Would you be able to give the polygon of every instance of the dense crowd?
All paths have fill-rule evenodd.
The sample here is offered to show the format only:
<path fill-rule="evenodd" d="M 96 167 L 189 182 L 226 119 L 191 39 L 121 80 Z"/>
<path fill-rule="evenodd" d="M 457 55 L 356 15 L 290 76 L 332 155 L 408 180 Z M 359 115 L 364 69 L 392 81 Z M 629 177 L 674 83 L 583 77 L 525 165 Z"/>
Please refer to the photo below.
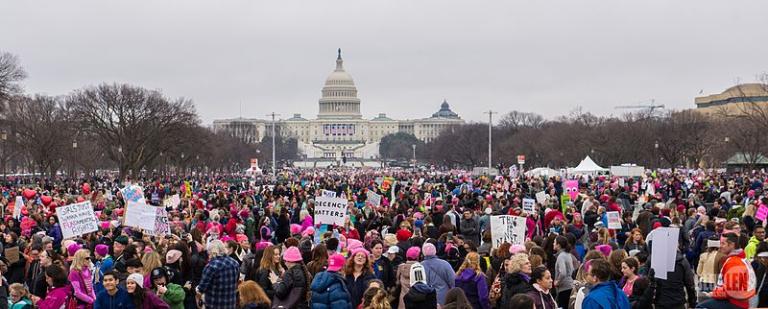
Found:
<path fill-rule="evenodd" d="M 768 306 L 768 286 L 764 285 L 768 260 L 768 246 L 761 211 L 768 203 L 762 186 L 768 174 L 757 172 L 743 174 L 712 171 L 649 171 L 640 177 L 584 175 L 544 177 L 515 174 L 487 178 L 460 171 L 340 170 L 284 170 L 275 177 L 228 175 L 150 177 L 123 181 L 107 176 L 76 180 L 11 178 L 3 185 L 0 261 L 1 285 L 0 308 L 348 308 L 544 308 L 743 308 Z M 142 187 L 146 203 L 167 208 L 170 233 L 163 236 L 123 224 L 127 205 L 120 190 L 128 183 Z M 99 221 L 99 231 L 64 240 L 56 208 L 89 200 Z M 660 277 L 652 267 L 652 232 L 661 227 L 680 228 L 673 269 Z M 318 225 L 314 221 L 315 199 L 329 191 L 348 200 L 346 223 L 342 226 Z M 490 221 L 496 214 L 525 217 L 525 242 L 494 244 Z M 619 212 L 621 227 L 609 229 L 607 212 Z M 523 210 L 523 200 L 541 193 L 532 210 Z M 375 206 L 369 199 L 369 190 L 382 198 Z M 168 198 L 179 194 L 179 205 L 168 205 Z M 25 203 L 20 212 L 15 208 L 18 195 Z M 578 180 L 577 188 L 566 187 L 566 180 Z"/>

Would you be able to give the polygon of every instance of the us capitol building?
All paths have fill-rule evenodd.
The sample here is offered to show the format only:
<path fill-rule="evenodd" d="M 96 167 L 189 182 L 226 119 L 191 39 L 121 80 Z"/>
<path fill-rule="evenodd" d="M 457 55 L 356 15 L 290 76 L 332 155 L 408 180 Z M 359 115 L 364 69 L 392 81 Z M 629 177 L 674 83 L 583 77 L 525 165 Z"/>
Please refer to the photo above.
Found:
<path fill-rule="evenodd" d="M 441 132 L 455 125 L 464 124 L 464 120 L 451 110 L 447 102 L 443 101 L 438 111 L 428 118 L 412 120 L 394 120 L 381 113 L 377 117 L 370 119 L 364 119 L 360 111 L 360 100 L 353 78 L 344 68 L 340 49 L 339 48 L 335 69 L 326 79 L 319 102 L 319 112 L 316 119 L 307 120 L 298 113 L 287 119 L 276 120 L 276 130 L 281 136 L 295 138 L 298 142 L 298 148 L 302 157 L 316 161 L 337 161 L 344 157 L 351 159 L 374 160 L 379 158 L 379 144 L 382 138 L 389 134 L 400 132 L 411 134 L 422 141 L 429 142 L 436 138 Z M 248 143 L 257 143 L 271 133 L 271 120 L 236 118 L 213 121 L 213 131 L 218 132 L 225 132 Z"/>

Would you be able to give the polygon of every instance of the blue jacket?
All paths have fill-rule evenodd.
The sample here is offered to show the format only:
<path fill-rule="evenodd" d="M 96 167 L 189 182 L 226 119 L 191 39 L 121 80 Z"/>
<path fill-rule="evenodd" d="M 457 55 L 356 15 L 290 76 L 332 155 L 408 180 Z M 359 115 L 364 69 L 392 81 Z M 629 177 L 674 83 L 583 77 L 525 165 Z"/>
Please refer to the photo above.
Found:
<path fill-rule="evenodd" d="M 631 307 L 627 297 L 621 289 L 612 281 L 606 281 L 608 282 L 603 282 L 596 285 L 591 289 L 583 301 L 582 306 L 583 309 L 630 309 Z"/>
<path fill-rule="evenodd" d="M 438 257 L 433 255 L 431 256 L 425 256 L 423 261 L 421 263 L 424 268 L 427 278 L 427 283 L 437 291 L 437 301 L 440 305 L 444 304 L 446 295 L 449 290 L 455 287 L 456 274 L 451 266 L 447 261 L 437 258 Z"/>
<path fill-rule="evenodd" d="M 317 274 L 313 280 L 310 287 L 312 292 L 311 297 L 311 308 L 316 309 L 325 309 L 329 308 L 340 309 L 352 309 L 350 294 L 346 286 L 345 280 L 341 275 L 336 272 L 323 271 Z"/>
<path fill-rule="evenodd" d="M 94 303 L 94 309 L 133 309 L 134 305 L 128 293 L 124 288 L 118 287 L 115 296 L 110 296 L 105 289 L 98 294 Z"/>

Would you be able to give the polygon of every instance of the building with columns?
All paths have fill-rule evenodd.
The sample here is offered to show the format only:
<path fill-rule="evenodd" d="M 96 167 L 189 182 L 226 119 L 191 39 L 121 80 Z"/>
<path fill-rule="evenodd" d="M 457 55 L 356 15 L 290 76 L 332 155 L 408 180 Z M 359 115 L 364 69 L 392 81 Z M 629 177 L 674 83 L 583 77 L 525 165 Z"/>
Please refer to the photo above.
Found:
<path fill-rule="evenodd" d="M 344 68 L 344 62 L 339 48 L 335 68 L 326 79 L 319 101 L 319 111 L 316 119 L 307 120 L 300 114 L 295 114 L 290 118 L 277 120 L 277 129 L 282 136 L 296 138 L 302 156 L 308 159 L 323 159 L 336 161 L 344 157 L 352 159 L 379 159 L 379 142 L 385 135 L 401 132 L 408 133 L 425 142 L 433 141 L 441 132 L 454 126 L 464 124 L 464 120 L 451 110 L 449 105 L 444 99 L 439 110 L 427 118 L 408 120 L 395 120 L 382 113 L 371 119 L 365 119 L 359 110 L 361 102 L 353 78 Z M 271 133 L 271 120 L 236 118 L 232 119 L 215 120 L 213 124 L 214 131 L 228 133 L 249 143 L 256 143 Z"/>

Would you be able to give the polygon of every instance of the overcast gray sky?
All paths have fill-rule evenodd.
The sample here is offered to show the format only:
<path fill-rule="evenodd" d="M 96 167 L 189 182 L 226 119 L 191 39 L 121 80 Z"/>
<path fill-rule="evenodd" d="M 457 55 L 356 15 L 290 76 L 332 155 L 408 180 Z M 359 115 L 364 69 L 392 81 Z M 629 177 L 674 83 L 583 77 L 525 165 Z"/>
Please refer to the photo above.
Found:
<path fill-rule="evenodd" d="M 336 48 L 344 49 L 345 66 L 355 79 L 366 118 L 384 112 L 396 119 L 427 117 L 437 110 L 444 97 L 465 120 L 484 121 L 483 110 L 537 112 L 551 119 L 578 107 L 602 115 L 619 114 L 614 105 L 647 104 L 650 99 L 677 109 L 690 108 L 701 89 L 705 94 L 718 93 L 738 81 L 753 82 L 758 74 L 768 71 L 768 1 L 661 0 L 657 1 L 446 1 L 189 1 L 50 1 L 0 1 L 0 49 L 18 55 L 29 74 L 24 86 L 28 93 L 65 94 L 80 87 L 106 82 L 125 82 L 163 91 L 167 96 L 192 98 L 205 125 L 215 119 L 241 116 L 263 118 L 272 110 L 286 116 L 299 112 L 306 118 L 316 117 L 322 83 L 335 66 Z"/>

